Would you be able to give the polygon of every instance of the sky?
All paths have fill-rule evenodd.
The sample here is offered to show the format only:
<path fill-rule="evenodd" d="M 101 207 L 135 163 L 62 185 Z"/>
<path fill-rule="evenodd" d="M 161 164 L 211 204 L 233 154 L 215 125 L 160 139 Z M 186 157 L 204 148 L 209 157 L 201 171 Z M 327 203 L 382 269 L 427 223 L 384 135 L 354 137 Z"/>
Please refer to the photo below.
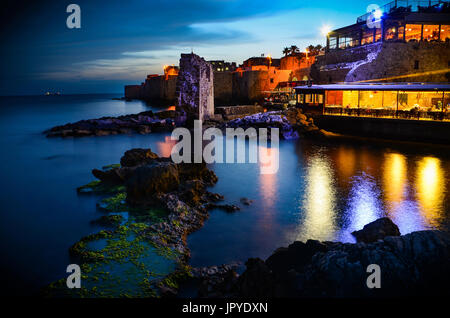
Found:
<path fill-rule="evenodd" d="M 389 1 L 360 0 L 356 1 L 342 0 L 199 0 L 147 0 L 107 1 L 83 0 L 35 1 L 2 1 L 0 28 L 2 43 L 0 54 L 0 95 L 38 95 L 50 91 L 59 91 L 64 94 L 101 93 L 123 93 L 123 85 L 141 83 L 148 74 L 162 74 L 164 65 L 178 65 L 180 54 L 192 51 L 208 60 L 226 60 L 240 64 L 249 57 L 269 54 L 273 57 L 281 57 L 283 48 L 294 44 L 303 50 L 309 45 L 325 44 L 325 38 L 321 32 L 322 27 L 338 28 L 355 23 L 358 16 L 363 15 L 370 4 L 381 5 Z M 65 22 L 70 14 L 65 11 L 70 3 L 77 3 L 81 9 L 81 29 L 68 29 Z"/>

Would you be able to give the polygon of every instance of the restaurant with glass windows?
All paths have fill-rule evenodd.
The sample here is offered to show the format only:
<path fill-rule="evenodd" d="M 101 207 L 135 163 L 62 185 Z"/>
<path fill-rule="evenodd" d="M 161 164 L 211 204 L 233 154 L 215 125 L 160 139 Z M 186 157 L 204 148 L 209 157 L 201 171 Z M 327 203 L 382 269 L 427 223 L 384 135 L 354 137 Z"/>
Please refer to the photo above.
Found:
<path fill-rule="evenodd" d="M 423 1 L 397 0 L 389 3 L 377 10 L 378 13 L 372 12 L 366 14 L 358 18 L 356 24 L 332 31 L 327 36 L 327 50 L 345 49 L 380 42 L 417 42 L 421 41 L 436 42 L 446 42 L 450 41 L 450 1 Z"/>
<path fill-rule="evenodd" d="M 297 96 L 297 106 L 302 108 L 304 112 L 311 113 L 329 115 L 386 118 L 441 120 L 450 120 L 450 84 L 400 83 L 382 84 L 344 84 L 301 86 L 295 88 Z"/>

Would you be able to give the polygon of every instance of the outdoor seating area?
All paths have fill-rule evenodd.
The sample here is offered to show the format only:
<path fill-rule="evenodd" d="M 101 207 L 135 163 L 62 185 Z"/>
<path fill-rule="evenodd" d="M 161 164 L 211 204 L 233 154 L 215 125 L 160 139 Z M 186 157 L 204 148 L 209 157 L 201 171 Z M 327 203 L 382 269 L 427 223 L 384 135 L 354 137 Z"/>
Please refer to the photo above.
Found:
<path fill-rule="evenodd" d="M 450 120 L 450 85 L 443 84 L 403 83 L 395 83 L 391 84 L 345 84 L 302 86 L 296 87 L 297 99 L 297 106 L 302 108 L 306 112 L 327 115 L 384 118 L 394 118 L 414 120 Z"/>

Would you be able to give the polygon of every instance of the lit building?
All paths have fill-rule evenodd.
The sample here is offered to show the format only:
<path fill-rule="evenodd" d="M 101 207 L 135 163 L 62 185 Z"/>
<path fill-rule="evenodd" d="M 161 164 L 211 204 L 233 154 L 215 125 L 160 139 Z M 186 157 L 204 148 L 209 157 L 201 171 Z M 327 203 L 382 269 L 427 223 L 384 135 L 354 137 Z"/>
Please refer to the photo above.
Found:
<path fill-rule="evenodd" d="M 377 84 L 343 84 L 300 86 L 295 87 L 297 98 L 297 105 L 307 112 L 312 112 L 317 114 L 347 116 L 387 118 L 442 120 L 450 120 L 450 84 L 399 83 Z"/>
<path fill-rule="evenodd" d="M 237 67 L 235 62 L 226 62 L 223 60 L 214 60 L 212 61 L 207 61 L 212 65 L 214 73 L 215 72 L 231 72 L 235 71 Z"/>
<path fill-rule="evenodd" d="M 327 35 L 327 50 L 342 49 L 370 44 L 378 42 L 396 42 L 441 41 L 443 42 L 450 41 L 450 1 L 405 1 L 400 0 L 391 2 L 377 10 L 368 13 L 357 18 L 357 23 L 349 26 L 334 30 Z"/>
<path fill-rule="evenodd" d="M 344 82 L 424 82 L 450 82 L 450 1 L 406 1 L 396 0 L 358 18 L 356 23 L 327 33 L 327 43 L 324 55 L 318 55 L 310 70 L 310 75 L 316 84 L 328 84 Z"/>

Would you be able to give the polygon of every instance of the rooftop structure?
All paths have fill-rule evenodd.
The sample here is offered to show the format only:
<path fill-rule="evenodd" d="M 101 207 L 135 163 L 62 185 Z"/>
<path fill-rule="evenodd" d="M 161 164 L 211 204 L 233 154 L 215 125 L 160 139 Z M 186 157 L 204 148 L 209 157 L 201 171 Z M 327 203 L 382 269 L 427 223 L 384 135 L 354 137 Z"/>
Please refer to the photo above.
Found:
<path fill-rule="evenodd" d="M 327 50 L 343 49 L 351 47 L 355 47 L 373 43 L 389 41 L 396 42 L 425 41 L 450 41 L 450 1 L 425 1 L 397 0 L 391 2 L 380 8 L 357 18 L 356 24 L 334 30 L 327 34 Z"/>

